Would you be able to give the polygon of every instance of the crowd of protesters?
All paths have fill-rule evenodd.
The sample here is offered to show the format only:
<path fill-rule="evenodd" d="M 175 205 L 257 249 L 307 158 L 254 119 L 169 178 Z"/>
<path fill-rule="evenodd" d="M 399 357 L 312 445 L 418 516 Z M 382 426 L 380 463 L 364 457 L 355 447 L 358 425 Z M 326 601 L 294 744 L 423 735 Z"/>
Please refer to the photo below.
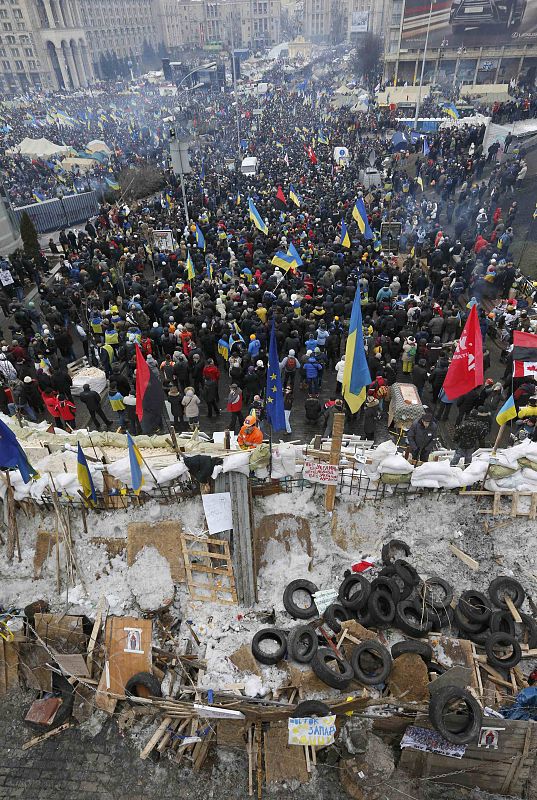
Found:
<path fill-rule="evenodd" d="M 136 344 L 168 398 L 156 430 L 216 427 L 256 439 L 256 423 L 263 433 L 269 331 L 274 319 L 288 435 L 295 425 L 330 437 L 336 411 L 345 411 L 347 430 L 375 439 L 385 427 L 391 386 L 398 381 L 413 382 L 428 413 L 409 430 L 408 442 L 412 458 L 425 461 L 437 444 L 440 424 L 464 461 L 477 446 L 490 444 L 495 414 L 513 387 L 520 418 L 514 426 L 535 439 L 536 404 L 534 379 L 513 379 L 509 350 L 514 330 L 531 330 L 532 292 L 527 290 L 510 254 L 517 234 L 517 176 L 524 165 L 518 154 L 483 153 L 483 129 L 455 126 L 430 134 L 411 148 L 394 150 L 384 132 L 384 112 L 331 111 L 331 78 L 306 91 L 280 84 L 265 96 L 262 115 L 252 113 L 260 99 L 243 100 L 241 122 L 246 152 L 259 160 L 256 177 L 223 168 L 235 138 L 235 110 L 214 99 L 219 114 L 210 139 L 191 150 L 192 173 L 186 179 L 187 223 L 177 180 L 169 173 L 169 187 L 161 196 L 129 205 L 103 205 L 97 218 L 78 231 L 51 238 L 51 247 L 60 257 L 60 271 L 53 282 L 41 281 L 42 265 L 19 257 L 18 268 L 41 285 L 36 303 L 25 303 L 17 286 L 1 305 L 11 328 L 0 351 L 1 410 L 33 420 L 45 418 L 60 427 L 75 428 L 81 407 L 88 412 L 90 426 L 141 432 L 135 410 Z M 477 303 L 485 354 L 485 384 L 451 403 L 441 388 L 458 338 L 472 303 Z M 360 414 L 352 415 L 342 396 L 346 337 L 355 292 L 360 291 L 364 340 L 371 381 Z M 81 353 L 105 372 L 109 386 L 104 398 L 88 386 L 75 398 L 67 365 Z M 402 223 L 398 254 L 383 248 L 379 227 L 386 221 Z M 356 197 L 363 196 L 374 237 L 366 239 L 351 216 Z M 302 263 L 287 271 L 271 263 L 276 254 L 293 244 Z M 382 176 L 380 187 L 364 189 L 359 171 L 374 162 Z M 159 250 L 155 230 L 172 230 L 176 246 L 172 251 Z M 348 165 L 333 164 L 332 149 L 346 146 L 353 155 Z M 248 198 L 252 199 L 267 231 L 260 231 L 249 216 Z M 351 247 L 342 242 L 342 219 L 347 226 Z M 502 378 L 497 374 L 500 351 L 506 364 Z M 190 255 L 195 276 L 187 274 Z"/>

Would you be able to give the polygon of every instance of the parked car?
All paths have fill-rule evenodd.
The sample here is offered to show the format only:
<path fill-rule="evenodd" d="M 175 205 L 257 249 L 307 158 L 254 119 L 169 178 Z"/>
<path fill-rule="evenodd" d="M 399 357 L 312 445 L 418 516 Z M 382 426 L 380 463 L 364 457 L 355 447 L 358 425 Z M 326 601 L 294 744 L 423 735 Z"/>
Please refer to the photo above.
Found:
<path fill-rule="evenodd" d="M 527 0 L 453 0 L 451 7 L 449 20 L 454 32 L 458 30 L 462 32 L 465 28 L 486 25 L 498 25 L 507 29 L 519 26 L 526 11 Z"/>

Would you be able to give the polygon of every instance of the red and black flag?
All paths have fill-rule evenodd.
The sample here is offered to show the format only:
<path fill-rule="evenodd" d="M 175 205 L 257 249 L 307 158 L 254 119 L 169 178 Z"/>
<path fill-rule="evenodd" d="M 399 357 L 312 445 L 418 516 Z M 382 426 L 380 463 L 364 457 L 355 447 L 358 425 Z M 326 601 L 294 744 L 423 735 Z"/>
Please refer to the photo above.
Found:
<path fill-rule="evenodd" d="M 532 376 L 537 379 L 537 335 L 520 331 L 515 331 L 513 335 L 513 348 L 512 355 L 514 368 L 513 369 L 513 376 L 516 378 Z"/>
<path fill-rule="evenodd" d="M 281 186 L 279 186 L 276 193 L 275 204 L 276 209 L 281 210 L 287 210 L 287 201 L 284 194 Z"/>
<path fill-rule="evenodd" d="M 159 378 L 152 372 L 142 354 L 140 347 L 136 344 L 136 415 L 140 422 L 143 433 L 150 435 L 161 427 L 162 415 L 164 407 L 165 394 Z"/>

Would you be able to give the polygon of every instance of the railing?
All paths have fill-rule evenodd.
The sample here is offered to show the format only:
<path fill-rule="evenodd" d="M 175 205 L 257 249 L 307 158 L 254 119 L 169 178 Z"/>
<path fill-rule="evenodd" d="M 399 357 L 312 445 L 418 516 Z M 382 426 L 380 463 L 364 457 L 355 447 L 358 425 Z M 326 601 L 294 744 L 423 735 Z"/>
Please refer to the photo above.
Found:
<path fill-rule="evenodd" d="M 16 221 L 20 225 L 21 216 L 26 212 L 32 220 L 38 233 L 44 233 L 72 226 L 86 221 L 97 213 L 99 209 L 99 204 L 95 190 L 34 203 L 26 206 L 11 209 Z"/>

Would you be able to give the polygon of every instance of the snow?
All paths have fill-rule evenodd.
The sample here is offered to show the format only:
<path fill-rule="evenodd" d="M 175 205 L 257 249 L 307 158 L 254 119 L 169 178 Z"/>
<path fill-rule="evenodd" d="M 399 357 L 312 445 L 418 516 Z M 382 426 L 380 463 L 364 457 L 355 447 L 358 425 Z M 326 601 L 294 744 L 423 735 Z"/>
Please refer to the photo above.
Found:
<path fill-rule="evenodd" d="M 170 566 L 167 560 L 153 547 L 145 546 L 137 555 L 127 574 L 127 583 L 139 606 L 144 611 L 155 611 L 171 603 L 174 597 L 175 589 L 171 574 Z"/>

